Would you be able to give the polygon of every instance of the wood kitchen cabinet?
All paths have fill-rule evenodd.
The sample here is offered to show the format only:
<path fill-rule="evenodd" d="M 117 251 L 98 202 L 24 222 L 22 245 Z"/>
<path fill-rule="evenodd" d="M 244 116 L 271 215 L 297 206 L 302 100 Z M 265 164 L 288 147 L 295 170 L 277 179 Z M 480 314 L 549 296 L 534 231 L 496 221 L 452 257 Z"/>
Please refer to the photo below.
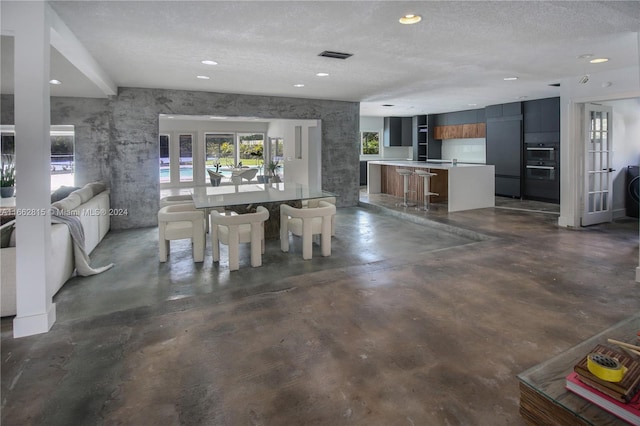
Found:
<path fill-rule="evenodd" d="M 484 138 L 486 135 L 486 127 L 485 123 L 476 123 L 472 124 L 463 124 L 463 138 Z"/>
<path fill-rule="evenodd" d="M 447 139 L 477 138 L 482 138 L 486 136 L 486 128 L 485 123 L 471 123 L 469 124 L 450 125 L 442 126 L 436 126 L 434 129 L 434 139 L 442 140 Z"/>
<path fill-rule="evenodd" d="M 447 125 L 445 126 L 436 126 L 434 130 L 434 138 L 443 140 L 446 139 L 458 139 L 463 137 L 463 125 Z"/>

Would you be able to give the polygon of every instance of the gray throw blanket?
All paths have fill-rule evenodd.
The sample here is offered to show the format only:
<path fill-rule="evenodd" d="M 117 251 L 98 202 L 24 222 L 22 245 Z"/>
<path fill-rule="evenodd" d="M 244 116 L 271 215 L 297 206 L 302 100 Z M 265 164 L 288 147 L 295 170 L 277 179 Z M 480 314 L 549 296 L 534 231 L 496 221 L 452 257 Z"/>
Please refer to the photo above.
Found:
<path fill-rule="evenodd" d="M 76 273 L 81 276 L 89 276 L 101 273 L 109 269 L 113 266 L 113 263 L 99 268 L 93 268 L 89 265 L 90 261 L 89 257 L 85 249 L 85 241 L 84 230 L 79 218 L 76 216 L 62 214 L 62 212 L 55 208 L 51 208 L 51 222 L 64 224 L 68 227 L 73 243 Z"/>

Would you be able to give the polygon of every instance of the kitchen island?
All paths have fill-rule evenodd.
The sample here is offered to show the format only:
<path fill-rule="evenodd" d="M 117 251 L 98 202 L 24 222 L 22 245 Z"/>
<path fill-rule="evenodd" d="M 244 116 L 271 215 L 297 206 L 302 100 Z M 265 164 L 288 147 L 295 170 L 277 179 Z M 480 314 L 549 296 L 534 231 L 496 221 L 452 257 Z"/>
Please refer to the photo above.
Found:
<path fill-rule="evenodd" d="M 449 212 L 491 207 L 495 207 L 495 173 L 493 165 L 473 164 L 453 164 L 445 162 L 428 162 L 393 160 L 368 161 L 368 194 L 383 193 L 398 197 L 403 197 L 403 180 L 396 170 L 400 168 L 414 171 L 418 169 L 424 169 L 438 175 L 431 178 L 430 191 L 440 195 L 430 197 L 430 202 L 447 202 Z M 409 198 L 420 203 L 424 203 L 424 187 L 423 178 L 414 174 L 409 178 Z"/>

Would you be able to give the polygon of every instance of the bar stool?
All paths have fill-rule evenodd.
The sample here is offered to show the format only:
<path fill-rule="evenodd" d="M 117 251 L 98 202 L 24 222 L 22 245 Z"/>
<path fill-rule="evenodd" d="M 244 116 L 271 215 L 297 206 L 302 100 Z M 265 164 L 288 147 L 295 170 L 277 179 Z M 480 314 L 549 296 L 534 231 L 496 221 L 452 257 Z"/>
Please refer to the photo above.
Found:
<path fill-rule="evenodd" d="M 440 195 L 434 192 L 430 192 L 430 178 L 433 176 L 437 176 L 437 174 L 433 173 L 423 170 L 417 170 L 414 172 L 418 175 L 423 177 L 424 181 L 424 208 L 417 208 L 427 211 L 429 210 L 429 197 L 432 195 Z"/>
<path fill-rule="evenodd" d="M 403 203 L 397 203 L 396 206 L 401 206 L 405 207 L 414 206 L 416 205 L 413 203 L 408 203 L 409 183 L 409 176 L 414 172 L 408 169 L 396 169 L 396 172 L 403 177 Z"/>

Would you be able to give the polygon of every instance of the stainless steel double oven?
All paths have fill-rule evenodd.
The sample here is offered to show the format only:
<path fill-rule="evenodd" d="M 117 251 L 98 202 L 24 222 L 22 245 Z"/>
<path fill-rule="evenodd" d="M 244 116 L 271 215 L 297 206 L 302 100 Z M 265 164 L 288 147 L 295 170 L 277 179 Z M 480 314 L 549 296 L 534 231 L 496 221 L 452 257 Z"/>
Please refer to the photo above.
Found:
<path fill-rule="evenodd" d="M 559 172 L 560 160 L 559 140 L 555 135 L 546 137 L 544 133 L 536 134 L 525 134 L 524 143 L 524 193 L 529 198 L 550 201 L 559 201 L 559 186 L 560 174 Z"/>

